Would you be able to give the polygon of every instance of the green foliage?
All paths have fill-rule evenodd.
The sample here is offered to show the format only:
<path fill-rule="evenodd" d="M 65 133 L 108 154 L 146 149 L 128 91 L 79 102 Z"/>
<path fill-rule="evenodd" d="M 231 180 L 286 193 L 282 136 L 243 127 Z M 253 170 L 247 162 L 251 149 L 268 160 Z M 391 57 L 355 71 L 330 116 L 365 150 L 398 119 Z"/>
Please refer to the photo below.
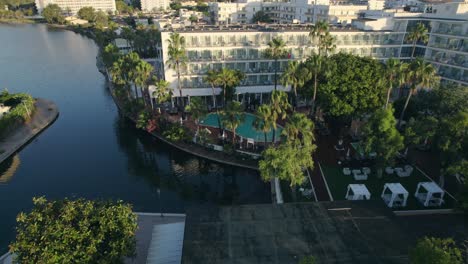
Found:
<path fill-rule="evenodd" d="M 261 178 L 265 181 L 269 181 L 277 176 L 280 179 L 289 181 L 291 186 L 300 185 L 305 181 L 306 177 L 304 173 L 304 168 L 313 168 L 313 162 L 312 155 L 316 148 L 316 146 L 312 144 L 303 146 L 299 148 L 295 145 L 286 142 L 286 143 L 281 144 L 277 147 L 271 147 L 262 152 L 262 160 L 259 161 L 259 167 Z"/>
<path fill-rule="evenodd" d="M 429 237 L 424 237 L 418 241 L 415 247 L 409 252 L 410 260 L 412 264 L 462 264 L 462 254 L 460 250 L 456 246 L 456 245 L 452 238 L 444 239 Z"/>
<path fill-rule="evenodd" d="M 94 24 L 96 28 L 102 29 L 108 26 L 109 24 L 109 19 L 107 13 L 106 13 L 103 11 L 100 10 L 95 13 L 95 19 Z"/>
<path fill-rule="evenodd" d="M 192 14 L 189 18 L 189 19 L 191 23 L 195 23 L 198 22 L 198 17 L 196 15 Z"/>
<path fill-rule="evenodd" d="M 16 10 L 17 11 L 9 10 L 0 10 L 0 19 L 23 19 L 24 17 L 24 13 L 22 11 Z"/>
<path fill-rule="evenodd" d="M 316 262 L 316 258 L 313 256 L 307 256 L 303 258 L 299 261 L 299 264 L 315 264 Z"/>
<path fill-rule="evenodd" d="M 377 163 L 380 168 L 388 165 L 388 163 L 392 162 L 398 151 L 404 147 L 403 142 L 403 137 L 396 128 L 396 121 L 393 113 L 393 109 L 389 108 L 390 109 L 378 109 L 369 119 L 363 128 L 364 137 L 363 144 L 366 153 L 377 152 Z"/>
<path fill-rule="evenodd" d="M 270 104 L 272 115 L 272 120 L 274 120 L 273 124 L 272 124 L 274 129 L 278 128 L 277 127 L 277 123 L 278 119 L 284 120 L 285 119 L 287 115 L 287 111 L 291 109 L 291 105 L 289 103 L 287 94 L 283 91 L 279 91 L 275 90 L 271 92 L 271 99 Z M 273 138 L 272 141 L 275 142 L 275 134 L 273 134 Z"/>
<path fill-rule="evenodd" d="M 137 227 L 136 216 L 132 211 L 131 206 L 120 201 L 116 202 L 89 201 L 84 199 L 70 200 L 48 201 L 43 197 L 33 198 L 34 207 L 30 213 L 20 213 L 17 218 L 17 233 L 15 242 L 10 246 L 11 252 L 16 255 L 16 261 L 22 263 L 121 263 L 123 257 L 135 255 L 135 234 Z"/>
<path fill-rule="evenodd" d="M 245 78 L 245 74 L 237 70 L 227 69 L 229 68 L 224 68 L 220 70 L 209 73 L 215 75 L 211 77 L 208 76 L 210 82 L 213 81 L 212 84 L 219 86 L 222 90 L 223 94 L 223 100 L 226 106 L 226 101 L 230 99 L 233 94 L 235 90 L 235 87 L 239 85 L 241 81 Z"/>
<path fill-rule="evenodd" d="M 156 86 L 156 90 L 153 92 L 153 96 L 157 99 L 158 103 L 162 103 L 166 102 L 170 100 L 172 96 L 172 89 L 169 88 L 170 83 L 162 79 L 158 79 L 154 77 L 153 77 L 152 81 L 155 86 Z"/>
<path fill-rule="evenodd" d="M 62 16 L 63 10 L 56 4 L 48 4 L 43 10 L 42 15 L 47 22 L 51 24 L 63 24 L 65 23 L 65 19 L 63 15 Z"/>
<path fill-rule="evenodd" d="M 151 117 L 151 115 L 148 111 L 144 111 L 144 110 L 139 113 L 136 124 L 136 127 L 140 129 L 146 129 L 146 128 Z"/>
<path fill-rule="evenodd" d="M 0 95 L 0 102 L 6 106 L 10 106 L 12 108 L 5 114 L 4 114 L 0 120 L 0 138 L 5 137 L 13 129 L 18 125 L 28 120 L 34 111 L 34 99 L 28 94 L 23 93 L 13 94 L 8 93 L 5 89 Z"/>
<path fill-rule="evenodd" d="M 182 7 L 181 3 L 177 1 L 174 1 L 170 3 L 170 8 L 177 11 L 181 9 Z"/>
<path fill-rule="evenodd" d="M 208 112 L 207 107 L 200 97 L 194 97 L 190 99 L 190 104 L 186 106 L 186 111 L 190 112 L 192 118 L 198 126 L 199 124 L 199 120 L 203 118 L 207 115 Z"/>
<path fill-rule="evenodd" d="M 257 11 L 252 18 L 252 23 L 254 23 L 254 24 L 259 22 L 262 23 L 271 23 L 272 21 L 271 17 L 266 13 L 263 11 Z"/>
<path fill-rule="evenodd" d="M 233 133 L 232 143 L 235 144 L 236 129 L 243 121 L 245 117 L 241 103 L 236 101 L 232 101 L 227 104 L 224 111 L 222 111 L 221 116 L 221 121 L 223 125 Z"/>
<path fill-rule="evenodd" d="M 253 127 L 257 130 L 263 132 L 265 137 L 265 144 L 267 144 L 267 133 L 271 131 L 275 121 L 273 118 L 272 108 L 269 105 L 263 104 L 261 106 L 257 108 L 256 114 L 256 118 L 253 123 Z"/>
<path fill-rule="evenodd" d="M 125 3 L 125 1 L 121 0 L 117 0 L 116 3 L 116 7 L 117 11 L 121 14 L 132 14 L 134 11 L 133 7 L 130 6 Z"/>
<path fill-rule="evenodd" d="M 112 66 L 114 62 L 118 60 L 120 56 L 120 54 L 119 50 L 116 46 L 112 44 L 108 44 L 104 49 L 102 53 L 102 57 L 104 65 L 108 68 Z"/>
<path fill-rule="evenodd" d="M 405 140 L 407 144 L 418 145 L 422 145 L 420 144 L 426 145 L 428 141 L 433 139 L 436 134 L 438 126 L 438 119 L 432 116 L 424 116 L 417 119 L 411 118 L 408 123 L 405 130 Z"/>
<path fill-rule="evenodd" d="M 374 59 L 366 57 L 361 57 L 349 54 L 340 53 L 331 56 L 328 61 L 330 74 L 325 77 L 326 81 L 319 86 L 319 100 L 320 104 L 329 115 L 336 117 L 358 116 L 363 114 L 372 112 L 382 106 L 384 101 L 384 93 L 385 87 L 382 81 L 383 71 L 381 63 Z"/>
<path fill-rule="evenodd" d="M 190 141 L 190 134 L 187 128 L 181 125 L 177 124 L 171 124 L 163 131 L 163 136 L 167 139 L 174 142 L 186 141 Z"/>
<path fill-rule="evenodd" d="M 314 124 L 305 114 L 299 113 L 294 113 L 288 120 L 282 132 L 285 137 L 289 143 L 298 147 L 306 145 L 310 145 L 313 144 L 315 139 L 313 131 L 314 131 Z"/>
<path fill-rule="evenodd" d="M 96 17 L 95 10 L 93 7 L 82 7 L 78 12 L 77 14 L 80 19 L 86 20 L 89 22 L 95 22 Z"/>
<path fill-rule="evenodd" d="M 10 11 L 11 10 L 14 11 L 19 11 L 16 9 L 20 8 L 22 9 L 25 7 L 32 8 L 32 4 L 33 6 L 35 2 L 34 0 L 0 0 L 0 7 L 3 9 L 4 6 L 8 6 Z"/>

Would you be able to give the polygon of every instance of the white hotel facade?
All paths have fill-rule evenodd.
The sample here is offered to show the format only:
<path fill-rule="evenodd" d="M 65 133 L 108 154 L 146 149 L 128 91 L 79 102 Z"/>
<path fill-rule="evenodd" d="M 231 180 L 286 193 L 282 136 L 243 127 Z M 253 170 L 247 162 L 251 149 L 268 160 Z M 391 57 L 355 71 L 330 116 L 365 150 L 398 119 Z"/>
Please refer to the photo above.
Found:
<path fill-rule="evenodd" d="M 208 70 L 225 68 L 236 69 L 245 73 L 246 77 L 236 89 L 237 96 L 240 100 L 248 98 L 262 100 L 262 96 L 272 91 L 274 86 L 274 74 L 273 61 L 263 55 L 269 41 L 275 37 L 280 37 L 285 41 L 289 56 L 279 62 L 279 75 L 285 68 L 289 60 L 304 60 L 317 48 L 309 37 L 310 25 L 242 25 L 218 26 L 200 26 L 166 30 L 161 32 L 161 54 L 155 61 L 158 74 L 170 83 L 175 97 L 179 96 L 176 71 L 164 66 L 168 56 L 168 40 L 173 32 L 177 32 L 186 39 L 187 68 L 182 69 L 181 78 L 182 93 L 186 100 L 191 96 L 204 96 L 209 104 L 211 101 L 212 90 L 210 85 L 202 81 Z M 408 32 L 419 22 L 426 24 L 430 29 L 428 44 L 417 43 L 416 55 L 423 56 L 425 60 L 434 64 L 443 80 L 449 81 L 468 86 L 468 1 L 434 6 L 432 13 L 393 13 L 390 17 L 369 18 L 356 20 L 354 24 L 361 29 L 342 27 L 331 27 L 331 33 L 336 39 L 336 52 L 344 52 L 362 56 L 370 56 L 383 61 L 392 57 L 406 60 L 410 59 L 412 44 L 405 41 Z M 278 85 L 279 89 L 289 90 L 289 88 Z M 217 88 L 215 92 L 219 93 L 221 89 Z"/>
<path fill-rule="evenodd" d="M 96 10 L 100 10 L 106 12 L 110 12 L 114 13 L 116 11 L 116 7 L 115 0 L 35 0 L 36 7 L 40 15 L 43 10 L 47 5 L 52 4 L 57 4 L 64 12 L 68 12 L 73 15 L 76 15 L 81 8 L 86 7 L 92 7 Z"/>

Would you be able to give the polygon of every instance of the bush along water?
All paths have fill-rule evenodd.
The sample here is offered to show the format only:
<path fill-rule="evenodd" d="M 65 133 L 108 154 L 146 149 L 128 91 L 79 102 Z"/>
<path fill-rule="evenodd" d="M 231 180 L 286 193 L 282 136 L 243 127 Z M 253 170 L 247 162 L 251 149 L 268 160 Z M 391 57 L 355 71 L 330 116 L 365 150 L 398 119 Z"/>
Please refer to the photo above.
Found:
<path fill-rule="evenodd" d="M 0 118 L 0 138 L 4 138 L 10 132 L 21 124 L 27 121 L 32 115 L 34 111 L 34 100 L 29 94 L 21 93 L 15 94 L 11 94 L 5 90 L 0 95 L 0 104 L 4 109 L 9 107 L 9 110 L 3 114 Z"/>

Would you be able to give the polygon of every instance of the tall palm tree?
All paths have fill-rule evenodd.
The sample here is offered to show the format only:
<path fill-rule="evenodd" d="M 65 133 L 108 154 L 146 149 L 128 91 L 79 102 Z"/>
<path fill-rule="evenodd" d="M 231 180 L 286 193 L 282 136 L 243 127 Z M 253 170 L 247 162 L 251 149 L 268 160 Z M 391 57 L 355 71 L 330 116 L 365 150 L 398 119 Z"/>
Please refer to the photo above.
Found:
<path fill-rule="evenodd" d="M 282 133 L 286 137 L 289 142 L 295 145 L 301 145 L 312 144 L 314 140 L 314 123 L 305 115 L 301 113 L 294 113 L 287 121 Z"/>
<path fill-rule="evenodd" d="M 283 86 L 287 87 L 285 86 L 291 85 L 294 95 L 294 102 L 293 104 L 295 108 L 297 105 L 297 88 L 303 86 L 305 82 L 308 78 L 309 72 L 307 68 L 297 61 L 289 61 L 288 66 L 283 73 L 280 80 Z"/>
<path fill-rule="evenodd" d="M 207 115 L 208 111 L 207 112 L 207 107 L 204 103 L 200 97 L 195 97 L 190 100 L 190 104 L 186 106 L 186 110 L 191 113 L 192 118 L 195 122 L 197 126 L 197 134 L 199 130 L 199 123 L 200 119 L 205 117 Z"/>
<path fill-rule="evenodd" d="M 134 45 L 134 41 L 135 35 L 134 31 L 131 28 L 127 27 L 123 27 L 121 35 L 126 41 L 127 42 L 127 46 L 130 46 L 133 50 Z"/>
<path fill-rule="evenodd" d="M 273 115 L 272 113 L 272 109 L 269 105 L 263 104 L 257 108 L 256 114 L 256 118 L 253 123 L 254 128 L 259 131 L 262 131 L 264 134 L 265 146 L 266 148 L 268 140 L 267 137 L 267 133 L 270 132 L 273 126 L 274 120 L 272 119 Z"/>
<path fill-rule="evenodd" d="M 322 42 L 325 36 L 329 31 L 329 24 L 324 20 L 320 20 L 322 21 L 318 21 L 314 26 L 312 26 L 310 33 L 309 31 L 309 36 L 314 40 L 318 40 L 317 47 L 318 47 L 318 51 L 319 57 L 321 54 Z"/>
<path fill-rule="evenodd" d="M 265 51 L 265 57 L 274 60 L 274 90 L 277 90 L 277 80 L 278 64 L 278 60 L 286 57 L 287 56 L 287 52 L 285 48 L 286 46 L 285 42 L 279 37 L 275 37 L 268 43 L 268 47 Z"/>
<path fill-rule="evenodd" d="M 400 128 L 404 117 L 405 112 L 409 103 L 411 97 L 415 92 L 419 88 L 431 88 L 438 84 L 440 78 L 436 74 L 436 70 L 432 64 L 424 62 L 423 58 L 418 58 L 412 62 L 409 66 L 406 75 L 406 79 L 410 86 L 410 90 L 407 97 L 398 122 Z"/>
<path fill-rule="evenodd" d="M 102 53 L 102 59 L 103 63 L 106 68 L 106 70 L 112 67 L 113 63 L 118 59 L 120 55 L 119 50 L 116 46 L 112 44 L 107 44 L 109 45 L 105 46 L 104 50 Z"/>
<path fill-rule="evenodd" d="M 426 27 L 423 23 L 419 22 L 413 30 L 407 35 L 406 39 L 411 42 L 412 42 L 412 49 L 411 58 L 413 61 L 414 57 L 414 54 L 417 42 L 427 43 L 429 38 L 428 31 Z"/>
<path fill-rule="evenodd" d="M 244 75 L 238 71 L 230 69 L 224 68 L 217 72 L 216 76 L 215 83 L 221 87 L 223 91 L 223 103 L 226 108 L 226 104 L 227 92 L 229 88 L 232 88 L 238 85 L 244 77 Z"/>
<path fill-rule="evenodd" d="M 326 32 L 324 36 L 323 36 L 319 45 L 319 54 L 320 56 L 320 51 L 323 51 L 324 54 L 322 55 L 327 56 L 331 53 L 336 49 L 335 40 L 335 38 L 328 32 Z"/>
<path fill-rule="evenodd" d="M 271 106 L 273 125 L 274 130 L 273 131 L 272 141 L 274 144 L 275 140 L 275 131 L 277 127 L 277 120 L 280 119 L 282 120 L 286 118 L 287 114 L 287 111 L 292 107 L 289 103 L 287 94 L 283 91 L 273 91 L 271 95 L 270 108 Z"/>
<path fill-rule="evenodd" d="M 233 135 L 232 138 L 232 142 L 234 146 L 235 144 L 236 132 L 237 127 L 242 123 L 245 117 L 241 103 L 236 101 L 232 101 L 227 104 L 227 105 L 225 109 L 222 113 L 222 122 L 225 127 L 231 131 Z"/>
<path fill-rule="evenodd" d="M 136 73 L 135 80 L 136 85 L 140 86 L 141 92 L 145 106 L 147 106 L 147 99 L 145 95 L 147 95 L 148 87 L 148 80 L 149 80 L 154 69 L 152 65 L 146 62 L 147 61 L 140 60 L 136 66 L 135 73 Z"/>
<path fill-rule="evenodd" d="M 182 107 L 183 102 L 182 97 L 181 77 L 180 79 L 181 71 L 181 67 L 186 67 L 188 58 L 187 57 L 185 47 L 185 38 L 178 33 L 172 33 L 168 41 L 169 42 L 168 49 L 168 59 L 166 63 L 168 67 L 176 71 L 177 77 L 177 82 L 179 93 L 179 107 Z"/>
<path fill-rule="evenodd" d="M 128 65 L 126 62 L 125 57 L 120 57 L 117 61 L 113 63 L 112 68 L 111 66 L 110 71 L 112 79 L 112 83 L 116 84 L 116 85 L 124 87 L 125 90 L 127 94 L 127 99 L 129 100 L 131 99 L 130 88 L 131 79 L 130 74 L 130 70 L 128 69 Z"/>
<path fill-rule="evenodd" d="M 393 85 L 402 86 L 405 81 L 405 73 L 408 66 L 408 64 L 404 63 L 403 63 L 397 59 L 393 58 L 389 58 L 391 59 L 388 59 L 385 65 L 385 75 L 389 85 L 387 92 L 386 102 L 385 107 L 387 110 L 389 103 L 390 97 L 393 87 Z"/>
<path fill-rule="evenodd" d="M 140 57 L 139 56 L 136 52 L 132 52 L 124 56 L 125 61 L 126 65 L 126 70 L 128 70 L 131 81 L 134 85 L 135 94 L 135 98 L 138 99 L 138 97 L 137 80 L 139 76 L 139 72 L 138 71 L 137 66 L 141 61 Z"/>
<path fill-rule="evenodd" d="M 218 74 L 220 73 L 214 70 L 210 70 L 207 72 L 207 76 L 204 77 L 204 81 L 209 84 L 210 84 L 212 90 L 213 104 L 217 114 L 217 119 L 220 132 L 222 131 L 222 127 L 220 119 L 220 116 L 216 101 L 215 86 L 218 85 Z M 225 93 L 224 96 L 223 98 L 225 98 Z"/>

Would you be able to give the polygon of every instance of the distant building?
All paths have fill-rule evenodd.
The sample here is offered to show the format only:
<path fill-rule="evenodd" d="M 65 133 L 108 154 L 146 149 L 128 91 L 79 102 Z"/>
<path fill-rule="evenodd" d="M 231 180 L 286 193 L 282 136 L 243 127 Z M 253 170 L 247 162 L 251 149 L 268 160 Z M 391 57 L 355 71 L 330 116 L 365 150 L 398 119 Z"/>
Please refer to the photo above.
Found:
<path fill-rule="evenodd" d="M 52 4 L 57 4 L 63 11 L 69 15 L 76 15 L 81 8 L 86 7 L 92 7 L 97 10 L 100 10 L 106 12 L 112 12 L 112 13 L 116 11 L 116 7 L 115 0 L 35 0 L 36 7 L 40 15 L 43 10 L 47 5 Z"/>
<path fill-rule="evenodd" d="M 170 1 L 171 0 L 141 0 L 141 7 L 142 11 L 147 11 L 145 12 L 154 11 L 165 10 L 169 9 Z"/>

